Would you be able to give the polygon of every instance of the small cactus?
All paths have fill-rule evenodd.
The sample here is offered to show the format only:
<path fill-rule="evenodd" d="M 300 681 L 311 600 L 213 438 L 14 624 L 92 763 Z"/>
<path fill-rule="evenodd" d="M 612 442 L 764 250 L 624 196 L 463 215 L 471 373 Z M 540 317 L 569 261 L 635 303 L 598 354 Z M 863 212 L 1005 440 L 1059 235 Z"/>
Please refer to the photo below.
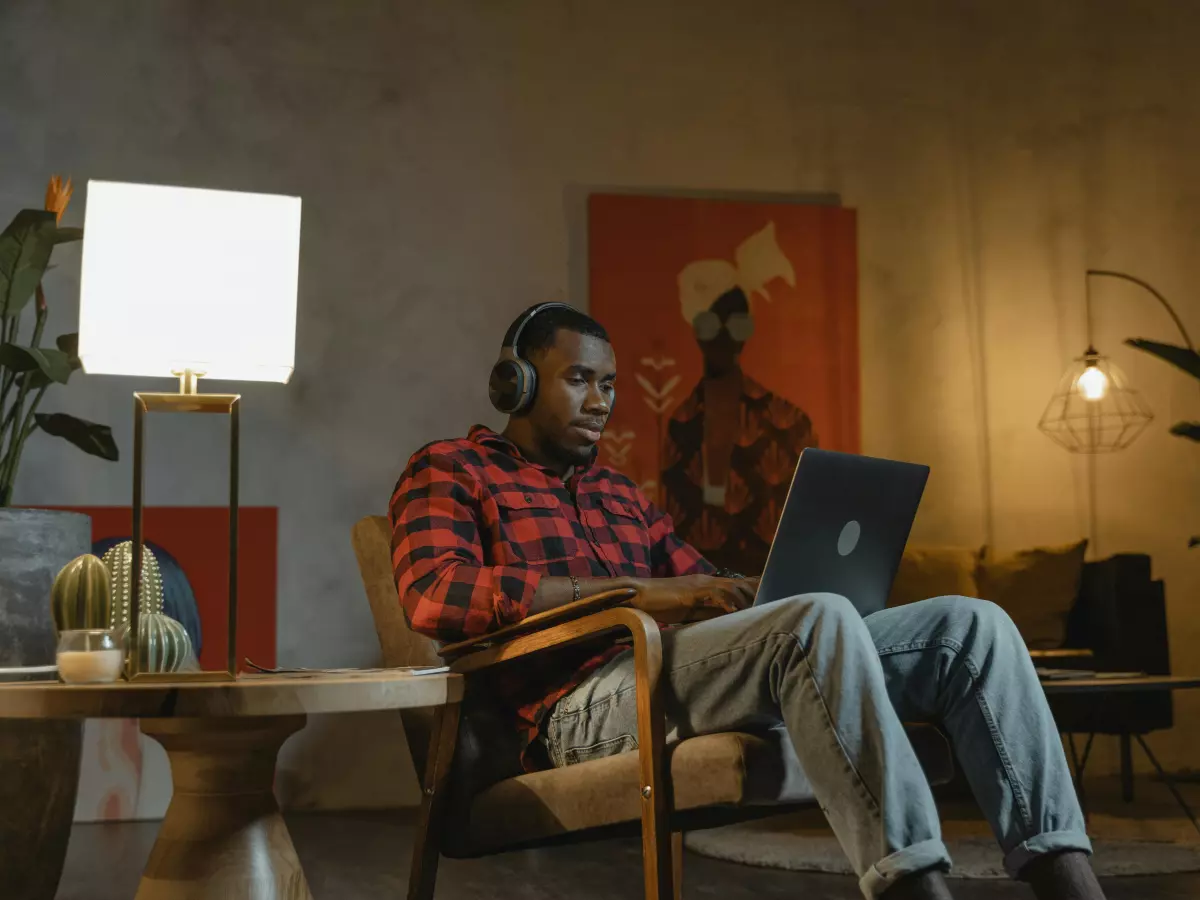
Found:
<path fill-rule="evenodd" d="M 164 614 L 140 612 L 139 617 L 137 649 L 138 654 L 137 671 L 141 673 L 160 672 L 175 672 L 186 666 L 194 656 L 190 639 L 184 626 L 176 620 Z"/>
<path fill-rule="evenodd" d="M 105 553 L 104 560 L 111 574 L 112 611 L 110 622 L 111 628 L 128 627 L 131 623 L 132 558 L 133 552 L 132 542 L 126 541 L 112 547 Z M 162 614 L 164 600 L 163 585 L 156 557 L 150 549 L 143 546 L 141 581 L 139 593 L 139 615 Z"/>
<path fill-rule="evenodd" d="M 69 562 L 56 576 L 51 592 L 51 609 L 56 631 L 80 629 L 104 629 L 110 627 L 112 611 L 112 593 L 109 570 L 102 560 L 92 554 L 84 554 Z"/>

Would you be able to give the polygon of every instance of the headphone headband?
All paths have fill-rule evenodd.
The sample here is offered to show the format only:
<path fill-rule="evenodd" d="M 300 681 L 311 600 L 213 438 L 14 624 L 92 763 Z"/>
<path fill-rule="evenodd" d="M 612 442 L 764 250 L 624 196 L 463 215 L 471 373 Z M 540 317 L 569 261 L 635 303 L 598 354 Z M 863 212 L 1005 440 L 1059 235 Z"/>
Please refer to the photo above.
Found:
<path fill-rule="evenodd" d="M 518 325 L 511 342 L 505 345 L 511 347 L 514 355 L 518 360 L 522 358 L 519 352 L 519 339 L 525 328 L 535 316 L 544 311 L 555 308 L 574 309 L 569 304 L 558 302 L 547 302 L 536 306 L 529 310 Z"/>

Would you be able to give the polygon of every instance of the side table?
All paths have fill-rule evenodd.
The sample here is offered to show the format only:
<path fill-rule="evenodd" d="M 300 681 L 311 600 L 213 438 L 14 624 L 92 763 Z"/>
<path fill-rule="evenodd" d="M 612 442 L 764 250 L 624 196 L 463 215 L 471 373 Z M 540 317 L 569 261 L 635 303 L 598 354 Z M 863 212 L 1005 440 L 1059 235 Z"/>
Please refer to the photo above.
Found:
<path fill-rule="evenodd" d="M 1106 694 L 1145 691 L 1175 690 L 1200 688 L 1200 676 L 1132 675 L 1106 678 L 1102 672 L 1097 675 L 1075 678 L 1043 679 L 1041 683 L 1045 694 Z M 1140 734 L 1134 734 L 1136 740 L 1159 775 L 1198 832 L 1200 827 L 1195 815 L 1179 791 L 1174 781 L 1162 767 Z M 1083 787 L 1083 775 L 1090 752 L 1094 735 L 1089 735 L 1081 756 L 1077 754 L 1073 734 L 1067 734 L 1071 754 L 1077 793 L 1086 816 L 1086 797 Z M 1123 752 L 1127 754 L 1128 740 L 1127 735 L 1123 742 Z"/>
<path fill-rule="evenodd" d="M 461 676 L 448 673 L 416 675 L 400 670 L 356 674 L 244 676 L 233 682 L 72 685 L 44 682 L 0 685 L 0 718 L 59 719 L 94 718 L 139 718 L 142 731 L 163 745 L 169 757 L 175 790 L 135 895 L 140 900 L 312 900 L 307 882 L 272 790 L 277 754 L 285 739 L 303 727 L 309 714 L 438 706 L 447 720 L 455 721 L 464 690 Z"/>

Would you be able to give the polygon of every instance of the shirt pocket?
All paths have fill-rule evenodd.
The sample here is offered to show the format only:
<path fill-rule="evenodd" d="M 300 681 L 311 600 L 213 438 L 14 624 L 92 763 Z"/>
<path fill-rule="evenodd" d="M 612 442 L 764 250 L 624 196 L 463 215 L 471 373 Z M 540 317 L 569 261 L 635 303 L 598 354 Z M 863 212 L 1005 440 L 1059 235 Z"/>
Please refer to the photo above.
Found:
<path fill-rule="evenodd" d="M 499 511 L 499 525 L 500 539 L 515 562 L 548 563 L 576 557 L 579 544 L 569 521 L 562 513 L 558 499 L 551 494 L 535 492 L 504 491 L 494 495 Z"/>
<path fill-rule="evenodd" d="M 651 552 L 648 529 L 640 512 L 636 506 L 621 499 L 603 495 L 599 500 L 598 508 L 586 512 L 589 527 L 596 536 L 604 554 L 615 567 L 618 574 L 647 577 L 651 574 Z"/>

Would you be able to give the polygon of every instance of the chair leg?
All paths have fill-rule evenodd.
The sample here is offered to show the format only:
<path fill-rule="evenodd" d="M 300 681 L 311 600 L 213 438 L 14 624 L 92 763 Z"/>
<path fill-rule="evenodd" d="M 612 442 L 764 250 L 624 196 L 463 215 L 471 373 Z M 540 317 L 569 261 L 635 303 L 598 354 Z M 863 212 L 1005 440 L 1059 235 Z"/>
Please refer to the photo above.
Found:
<path fill-rule="evenodd" d="M 1122 798 L 1125 803 L 1133 802 L 1134 797 L 1133 768 L 1131 750 L 1131 735 L 1123 732 L 1119 737 L 1121 765 L 1121 778 Z"/>
<path fill-rule="evenodd" d="M 641 824 L 643 848 L 644 900 L 672 900 L 675 896 L 673 872 L 671 817 L 671 789 L 665 747 L 665 725 L 661 702 L 660 678 L 662 667 L 661 643 L 657 631 L 651 640 L 634 638 L 635 672 L 641 789 Z"/>
<path fill-rule="evenodd" d="M 683 852 L 683 832 L 676 831 L 672 833 L 671 843 L 672 855 L 673 886 L 674 900 L 681 900 L 682 894 Z"/>
<path fill-rule="evenodd" d="M 422 801 L 414 843 L 407 900 L 433 900 L 440 850 L 448 780 L 455 749 L 460 709 L 458 703 L 437 708 L 434 718 L 426 767 L 422 784 Z"/>

